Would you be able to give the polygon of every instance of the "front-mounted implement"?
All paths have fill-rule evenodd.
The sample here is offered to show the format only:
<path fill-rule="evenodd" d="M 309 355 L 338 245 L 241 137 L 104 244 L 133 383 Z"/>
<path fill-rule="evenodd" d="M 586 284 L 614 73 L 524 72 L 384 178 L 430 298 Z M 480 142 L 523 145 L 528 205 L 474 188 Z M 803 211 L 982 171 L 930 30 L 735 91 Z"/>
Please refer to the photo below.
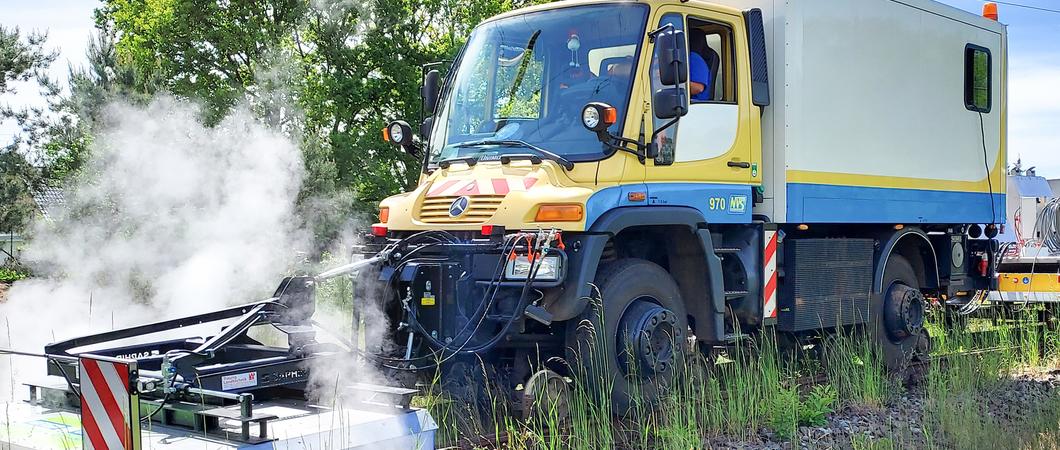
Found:
<path fill-rule="evenodd" d="M 313 445 L 328 441 L 343 449 L 407 441 L 432 449 L 434 423 L 426 412 L 409 406 L 416 390 L 363 383 L 363 377 L 339 376 L 339 381 L 330 378 L 335 367 L 369 371 L 356 347 L 347 339 L 327 331 L 313 320 L 316 281 L 362 267 L 368 261 L 337 269 L 316 277 L 293 277 L 285 278 L 271 299 L 212 312 L 76 338 L 48 345 L 45 349 L 49 361 L 48 378 L 24 383 L 30 387 L 30 403 L 41 407 L 80 410 L 84 427 L 100 422 L 100 412 L 94 408 L 104 396 L 94 394 L 103 384 L 117 390 L 113 397 L 130 399 L 123 413 L 108 415 L 106 424 L 125 416 L 129 443 L 140 441 L 139 425 L 144 424 L 143 441 L 159 443 L 178 435 L 223 442 L 229 445 Z M 405 430 L 400 433 L 378 433 L 379 427 Z M 112 375 L 123 373 L 125 382 L 115 383 Z M 313 378 L 316 371 L 325 370 L 329 374 Z M 104 365 L 128 368 L 123 372 Z M 103 369 L 86 370 L 86 364 Z M 46 415 L 48 408 L 32 413 Z M 101 438 L 118 436 L 104 433 Z M 94 436 L 85 429 L 83 435 Z"/>

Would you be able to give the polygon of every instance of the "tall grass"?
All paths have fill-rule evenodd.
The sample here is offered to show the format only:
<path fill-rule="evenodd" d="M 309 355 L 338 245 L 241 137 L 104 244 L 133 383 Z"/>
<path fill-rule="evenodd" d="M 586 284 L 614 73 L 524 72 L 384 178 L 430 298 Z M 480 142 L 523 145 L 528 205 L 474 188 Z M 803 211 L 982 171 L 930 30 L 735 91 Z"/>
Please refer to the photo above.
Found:
<path fill-rule="evenodd" d="M 908 421 L 882 424 L 892 435 L 884 439 L 856 436 L 844 447 L 866 449 L 925 447 L 932 448 L 1035 448 L 1060 448 L 1060 397 L 1040 406 L 1030 422 L 1021 424 L 1018 438 L 1002 423 L 983 414 L 985 394 L 1002 387 L 1011 375 L 1026 368 L 1056 363 L 1060 333 L 1042 333 L 1034 323 L 1036 312 L 1027 310 L 968 321 L 966 326 L 946 330 L 937 319 L 927 324 L 933 337 L 935 355 L 945 355 L 944 362 L 936 361 L 923 370 L 917 386 L 909 387 L 886 374 L 874 342 L 855 330 L 841 329 L 816 342 L 819 358 L 792 361 L 778 353 L 777 337 L 769 330 L 711 357 L 695 351 L 687 357 L 654 406 L 634 400 L 626 417 L 613 417 L 610 397 L 617 375 L 607 372 L 599 347 L 590 348 L 591 356 L 570 367 L 567 402 L 563 405 L 544 403 L 525 421 L 498 412 L 506 408 L 498 395 L 491 412 L 467 412 L 468 403 L 440 401 L 445 396 L 435 391 L 426 404 L 442 427 L 441 442 L 460 442 L 462 447 L 499 445 L 510 449 L 705 448 L 712 442 L 735 440 L 755 441 L 767 437 L 787 439 L 797 446 L 813 443 L 799 443 L 798 426 L 819 422 L 834 408 L 881 409 L 907 400 L 906 394 L 923 397 L 923 436 L 914 436 Z M 812 390 L 799 387 L 794 380 L 807 372 L 823 373 L 823 385 Z M 495 437 L 493 444 L 457 440 L 472 433 Z M 470 417 L 497 417 L 492 423 L 473 423 Z"/>

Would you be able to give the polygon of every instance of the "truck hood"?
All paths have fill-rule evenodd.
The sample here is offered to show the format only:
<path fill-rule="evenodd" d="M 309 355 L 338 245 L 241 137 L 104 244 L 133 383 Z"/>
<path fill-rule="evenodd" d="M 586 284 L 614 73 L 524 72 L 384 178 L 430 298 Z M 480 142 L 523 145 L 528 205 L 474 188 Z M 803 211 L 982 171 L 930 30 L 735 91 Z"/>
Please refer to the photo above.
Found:
<path fill-rule="evenodd" d="M 396 231 L 433 229 L 454 230 L 476 230 L 485 224 L 500 225 L 510 229 L 554 228 L 567 231 L 579 231 L 585 229 L 584 214 L 585 203 L 595 190 L 572 182 L 551 164 L 503 164 L 492 162 L 482 162 L 470 168 L 461 164 L 437 170 L 413 191 L 385 199 L 380 206 L 389 209 L 388 229 Z M 534 219 L 541 204 L 576 204 L 582 206 L 583 218 L 577 222 L 538 222 Z"/>

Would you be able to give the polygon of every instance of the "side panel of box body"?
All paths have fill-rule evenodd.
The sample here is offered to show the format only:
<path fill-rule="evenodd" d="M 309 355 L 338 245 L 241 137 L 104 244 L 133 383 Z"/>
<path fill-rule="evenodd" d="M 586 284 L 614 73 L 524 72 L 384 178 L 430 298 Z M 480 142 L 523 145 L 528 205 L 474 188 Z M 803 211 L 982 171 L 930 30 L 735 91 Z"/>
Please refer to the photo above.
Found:
<path fill-rule="evenodd" d="M 771 105 L 763 111 L 763 169 L 766 201 L 754 210 L 780 223 L 984 223 L 1003 220 L 1005 151 L 1005 47 L 1003 26 L 970 13 L 927 0 L 719 0 L 724 4 L 743 9 L 755 7 L 763 9 L 770 62 Z M 967 109 L 964 100 L 964 61 L 967 44 L 988 48 L 991 54 L 991 110 L 982 114 Z"/>

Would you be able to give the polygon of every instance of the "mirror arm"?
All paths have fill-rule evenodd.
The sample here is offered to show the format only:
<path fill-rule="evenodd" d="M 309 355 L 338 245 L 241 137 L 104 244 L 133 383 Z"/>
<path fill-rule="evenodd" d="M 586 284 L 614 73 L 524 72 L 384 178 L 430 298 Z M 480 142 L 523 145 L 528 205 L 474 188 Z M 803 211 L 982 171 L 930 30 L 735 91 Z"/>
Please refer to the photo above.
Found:
<path fill-rule="evenodd" d="M 419 157 L 423 156 L 422 150 L 423 146 L 416 142 L 412 142 L 406 146 L 402 146 L 403 149 L 413 157 Z"/>
<path fill-rule="evenodd" d="M 646 158 L 655 158 L 650 145 L 647 145 L 639 141 L 618 136 L 612 135 L 606 130 L 598 133 L 598 139 L 606 146 L 610 149 L 616 151 L 624 151 L 635 155 L 641 163 L 644 163 Z M 628 145 L 634 145 L 635 149 L 628 148 Z"/>
<path fill-rule="evenodd" d="M 677 124 L 681 116 L 679 116 L 672 119 L 654 131 L 651 136 L 647 148 L 647 153 L 649 153 L 651 158 L 656 158 L 659 154 L 658 144 L 656 143 L 656 139 L 660 133 Z"/>
<path fill-rule="evenodd" d="M 675 29 L 674 24 L 668 23 L 648 33 L 649 43 L 654 43 L 658 35 L 670 29 Z"/>
<path fill-rule="evenodd" d="M 676 125 L 680 119 L 681 115 L 672 119 L 653 132 L 650 139 L 650 142 L 654 143 L 659 134 L 672 126 Z"/>

